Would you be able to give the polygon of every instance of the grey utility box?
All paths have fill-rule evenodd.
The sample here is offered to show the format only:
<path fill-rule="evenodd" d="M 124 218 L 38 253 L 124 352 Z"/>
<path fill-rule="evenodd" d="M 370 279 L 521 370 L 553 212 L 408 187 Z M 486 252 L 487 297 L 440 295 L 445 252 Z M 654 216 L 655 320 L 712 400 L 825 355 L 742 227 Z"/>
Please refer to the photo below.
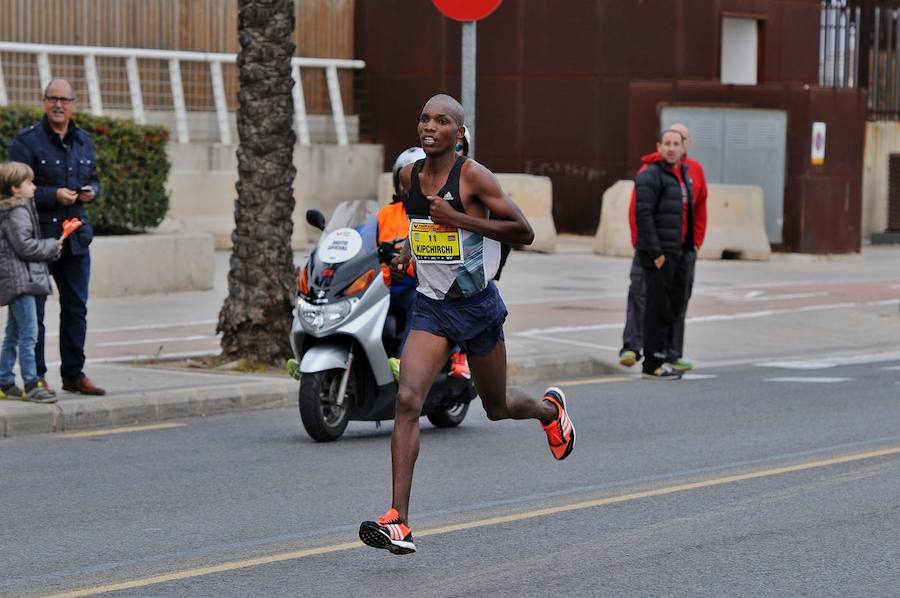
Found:
<path fill-rule="evenodd" d="M 708 182 L 760 186 L 764 193 L 765 229 L 770 243 L 782 243 L 783 210 L 786 164 L 786 135 L 787 115 L 785 111 L 755 109 L 692 107 L 669 107 L 662 109 L 661 122 L 664 128 L 676 123 L 682 123 L 690 129 L 692 143 L 689 153 L 690 157 L 702 163 Z"/>

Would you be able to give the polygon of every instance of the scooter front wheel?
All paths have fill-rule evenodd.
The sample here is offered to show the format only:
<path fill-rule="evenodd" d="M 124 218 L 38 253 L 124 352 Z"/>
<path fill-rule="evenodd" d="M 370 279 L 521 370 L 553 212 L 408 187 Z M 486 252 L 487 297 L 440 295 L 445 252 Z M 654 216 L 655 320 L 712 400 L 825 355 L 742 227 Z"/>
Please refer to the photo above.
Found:
<path fill-rule="evenodd" d="M 344 370 L 334 369 L 326 371 L 304 374 L 301 379 L 299 394 L 299 411 L 304 428 L 311 438 L 320 442 L 336 441 L 344 432 L 349 421 L 349 410 L 355 391 L 355 384 L 351 375 L 343 401 L 338 405 L 338 394 L 341 380 Z"/>

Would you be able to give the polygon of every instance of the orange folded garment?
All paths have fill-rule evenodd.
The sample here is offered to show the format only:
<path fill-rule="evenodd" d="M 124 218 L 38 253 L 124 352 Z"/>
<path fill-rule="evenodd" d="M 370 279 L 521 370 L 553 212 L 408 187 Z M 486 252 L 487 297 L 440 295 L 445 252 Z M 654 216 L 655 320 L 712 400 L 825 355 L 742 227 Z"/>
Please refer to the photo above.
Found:
<path fill-rule="evenodd" d="M 71 218 L 63 222 L 61 240 L 63 240 L 69 236 L 73 232 L 79 228 L 82 224 L 81 220 L 77 218 Z"/>

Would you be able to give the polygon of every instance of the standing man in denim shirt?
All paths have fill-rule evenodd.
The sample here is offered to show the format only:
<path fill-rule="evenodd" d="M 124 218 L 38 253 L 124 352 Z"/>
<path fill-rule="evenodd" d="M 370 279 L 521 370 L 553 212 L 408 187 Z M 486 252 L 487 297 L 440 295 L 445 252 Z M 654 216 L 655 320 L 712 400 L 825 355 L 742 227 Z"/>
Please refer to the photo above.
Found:
<path fill-rule="evenodd" d="M 98 198 L 100 190 L 92 138 L 72 121 L 76 100 L 74 90 L 69 82 L 63 79 L 54 79 L 45 88 L 43 102 L 45 114 L 40 122 L 18 133 L 11 144 L 9 159 L 30 165 L 35 174 L 35 197 L 42 238 L 57 238 L 61 237 L 63 220 L 78 218 L 84 224 L 65 241 L 61 257 L 49 266 L 58 290 L 60 305 L 60 334 L 61 372 L 64 390 L 89 395 L 104 395 L 105 390 L 96 386 L 84 373 L 87 303 L 91 261 L 89 250 L 93 232 L 86 215 L 85 204 Z M 46 296 L 37 300 L 38 339 L 35 353 L 39 378 L 45 385 L 46 362 L 44 354 L 44 317 Z"/>

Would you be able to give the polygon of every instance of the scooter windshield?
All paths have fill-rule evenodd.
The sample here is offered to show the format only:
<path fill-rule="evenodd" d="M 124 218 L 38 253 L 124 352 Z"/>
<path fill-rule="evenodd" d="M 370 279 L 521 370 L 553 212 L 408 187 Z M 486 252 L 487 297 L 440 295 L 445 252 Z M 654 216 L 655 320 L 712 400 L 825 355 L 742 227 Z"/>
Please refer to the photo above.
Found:
<path fill-rule="evenodd" d="M 371 200 L 350 200 L 339 203 L 320 238 L 317 247 L 317 258 L 323 262 L 334 264 L 341 263 L 350 260 L 362 251 L 370 252 L 376 248 L 377 222 L 376 218 L 377 204 Z"/>

